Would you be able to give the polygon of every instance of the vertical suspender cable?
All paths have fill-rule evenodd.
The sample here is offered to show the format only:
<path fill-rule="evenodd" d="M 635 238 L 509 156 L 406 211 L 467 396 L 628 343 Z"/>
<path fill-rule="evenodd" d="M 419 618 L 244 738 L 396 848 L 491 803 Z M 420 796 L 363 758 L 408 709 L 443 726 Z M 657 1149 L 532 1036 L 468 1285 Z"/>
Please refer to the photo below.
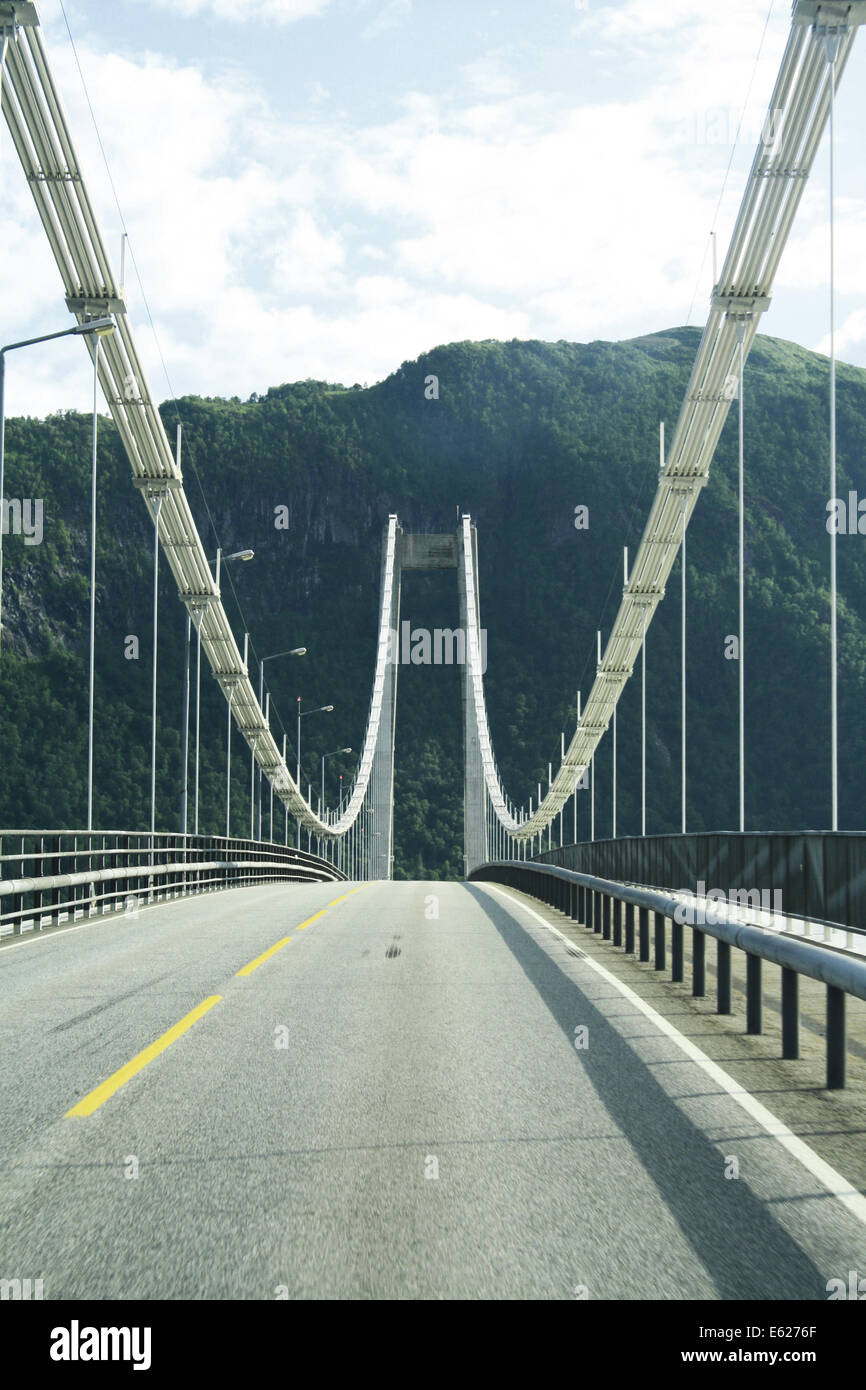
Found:
<path fill-rule="evenodd" d="M 739 723 L 739 764 L 738 777 L 739 829 L 741 833 L 745 831 L 744 800 L 744 347 L 745 325 L 741 319 L 737 324 L 737 336 L 739 348 L 739 451 L 738 474 L 738 633 Z"/>
<path fill-rule="evenodd" d="M 646 646 L 646 604 L 642 608 L 642 618 L 643 622 L 642 633 L 642 684 L 641 741 L 641 835 L 646 836 Z"/>
<path fill-rule="evenodd" d="M 94 352 L 91 497 L 91 554 L 90 577 L 90 641 L 89 664 L 87 809 L 87 831 L 93 830 L 93 774 L 94 728 L 95 665 L 96 555 L 97 491 L 98 372 L 99 368 L 100 344 L 99 335 L 95 333 Z"/>
<path fill-rule="evenodd" d="M 153 854 L 155 829 L 157 713 L 158 630 L 158 576 L 159 554 L 159 520 L 164 493 L 159 493 L 155 500 L 154 541 L 153 610 L 153 648 L 152 671 L 152 737 L 151 760 L 151 812 L 150 816 L 151 852 Z"/>
<path fill-rule="evenodd" d="M 829 134 L 830 152 L 829 157 L 830 241 L 830 498 L 836 498 L 836 361 L 835 338 L 835 66 L 840 40 L 839 30 L 835 28 L 825 34 L 825 50 L 829 68 L 830 102 Z M 836 526 L 830 534 L 831 626 L 831 830 L 838 831 L 838 684 L 837 611 Z"/>
<path fill-rule="evenodd" d="M 686 786 L 687 774 L 686 751 L 687 739 L 686 716 L 686 499 L 683 493 L 681 500 L 681 523 L 682 529 L 681 552 L 682 565 L 681 580 L 681 833 L 686 834 Z"/>

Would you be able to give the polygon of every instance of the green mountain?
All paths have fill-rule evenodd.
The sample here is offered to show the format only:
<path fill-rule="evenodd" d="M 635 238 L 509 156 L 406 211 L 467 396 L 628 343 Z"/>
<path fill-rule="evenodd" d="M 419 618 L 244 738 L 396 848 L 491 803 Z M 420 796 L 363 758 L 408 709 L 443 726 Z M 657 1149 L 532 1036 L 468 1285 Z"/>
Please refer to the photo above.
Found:
<path fill-rule="evenodd" d="M 494 744 L 508 790 L 519 803 L 532 795 L 574 727 L 576 690 L 588 695 L 595 669 L 596 629 L 608 634 L 622 590 L 622 546 L 635 553 L 657 481 L 658 420 L 673 429 L 700 334 L 680 329 L 621 343 L 464 342 L 436 348 L 369 389 L 309 381 L 276 387 L 247 401 L 189 398 L 162 407 L 170 437 L 181 420 L 186 489 L 208 552 L 253 547 L 255 560 L 226 567 L 223 591 L 239 640 L 246 629 L 261 656 L 306 644 L 309 655 L 267 663 L 273 723 L 294 747 L 296 697 L 308 708 L 332 702 L 336 711 L 303 720 L 303 779 L 318 785 L 321 753 L 362 743 L 373 671 L 382 529 L 391 511 L 408 531 L 453 531 L 461 509 L 479 525 L 481 620 L 488 633 L 486 690 Z M 791 344 L 759 336 L 746 368 L 746 800 L 748 829 L 825 828 L 830 819 L 829 710 L 828 362 Z M 70 413 L 7 422 L 6 497 L 43 499 L 43 543 L 4 537 L 4 644 L 0 667 L 0 822 L 7 827 L 75 827 L 84 823 L 89 567 L 90 417 Z M 149 823 L 152 529 L 111 422 L 100 424 L 95 798 L 98 827 L 145 828 Z M 726 637 L 737 630 L 737 426 L 734 406 L 687 537 L 689 829 L 732 829 L 737 825 L 737 662 L 725 658 Z M 399 674 L 395 828 L 397 877 L 458 877 L 462 868 L 462 783 L 459 669 L 402 665 Z M 839 535 L 840 826 L 856 830 L 866 823 L 861 710 L 866 689 L 866 541 L 861 535 Z M 648 831 L 679 829 L 679 560 L 647 640 Z M 158 829 L 178 829 L 185 615 L 164 560 L 160 569 Z M 200 829 L 224 831 L 225 702 L 206 668 L 202 676 Z M 866 372 L 838 367 L 838 496 L 866 488 Z M 618 710 L 618 832 L 636 834 L 640 825 L 640 670 Z M 402 616 L 418 628 L 453 627 L 458 623 L 455 574 L 404 575 Z M 249 832 L 249 754 L 235 736 L 232 831 Z M 611 833 L 611 740 L 608 735 L 596 759 L 596 834 Z M 326 761 L 327 801 L 355 765 L 353 755 Z M 580 792 L 579 834 L 589 834 L 589 792 Z M 579 505 L 589 507 L 588 529 L 574 526 Z M 130 635 L 139 638 L 139 660 L 127 659 Z M 438 400 L 424 390 L 429 375 L 438 377 Z M 288 528 L 277 528 L 278 508 L 287 508 Z"/>

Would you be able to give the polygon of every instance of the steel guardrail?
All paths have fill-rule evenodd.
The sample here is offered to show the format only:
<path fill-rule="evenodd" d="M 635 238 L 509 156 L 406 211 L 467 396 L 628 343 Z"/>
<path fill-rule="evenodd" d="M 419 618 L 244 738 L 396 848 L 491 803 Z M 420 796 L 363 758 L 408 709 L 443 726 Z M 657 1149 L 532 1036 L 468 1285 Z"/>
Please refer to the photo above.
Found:
<path fill-rule="evenodd" d="M 346 882 L 346 875 L 329 861 L 297 849 L 266 842 L 225 839 L 221 837 L 124 832 L 0 831 L 0 937 L 60 925 L 65 921 L 116 912 L 121 904 L 130 916 L 142 905 L 206 891 L 277 882 Z M 38 872 L 6 876 L 11 864 L 38 868 Z M 19 840 L 21 849 L 3 853 L 10 840 Z"/>
<path fill-rule="evenodd" d="M 790 936 L 777 934 L 729 916 L 726 920 L 687 926 L 692 933 L 692 996 L 706 995 L 705 944 L 707 935 L 717 940 L 717 1014 L 731 1014 L 731 947 L 742 950 L 747 956 L 747 1033 L 762 1033 L 762 998 L 761 961 L 767 960 L 782 969 L 782 1058 L 799 1058 L 799 976 L 803 975 L 825 984 L 827 995 L 826 1040 L 826 1088 L 843 1088 L 846 1081 L 846 1043 L 845 998 L 848 994 L 866 1000 L 866 961 Z M 671 921 L 672 982 L 684 982 L 683 923 L 676 919 L 681 900 L 656 889 L 635 887 L 554 866 L 514 861 L 495 861 L 478 867 L 468 875 L 469 881 L 491 881 L 517 888 L 555 908 L 644 961 L 650 961 L 649 913 L 655 913 L 655 969 L 665 969 L 665 921 Z"/>

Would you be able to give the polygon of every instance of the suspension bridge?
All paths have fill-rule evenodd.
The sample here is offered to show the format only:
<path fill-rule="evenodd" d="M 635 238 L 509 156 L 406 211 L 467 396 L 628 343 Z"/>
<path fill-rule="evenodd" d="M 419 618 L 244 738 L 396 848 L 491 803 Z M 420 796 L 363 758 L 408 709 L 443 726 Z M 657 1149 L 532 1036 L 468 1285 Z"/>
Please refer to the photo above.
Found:
<path fill-rule="evenodd" d="M 465 513 L 452 534 L 411 534 L 389 515 L 382 542 L 377 643 L 366 729 L 351 790 L 333 812 L 304 791 L 255 689 L 185 492 L 180 437 L 172 446 L 148 385 L 126 307 L 77 158 L 34 5 L 1 0 L 3 114 L 74 320 L 153 527 L 154 584 L 161 552 L 226 705 L 226 728 L 248 746 L 252 768 L 285 810 L 285 840 L 245 838 L 157 830 L 154 716 L 150 829 L 116 830 L 87 826 L 0 831 L 0 990 L 8 1063 L 1 1076 L 4 1282 L 44 1277 L 47 1298 L 497 1297 L 827 1299 L 831 1281 L 863 1262 L 866 1166 L 856 1143 L 865 1116 L 866 836 L 838 831 L 835 700 L 835 552 L 833 548 L 832 824 L 826 832 L 745 833 L 740 760 L 740 833 L 638 837 L 566 844 L 566 809 L 587 776 L 640 658 L 731 408 L 742 410 L 745 366 L 822 139 L 832 140 L 836 94 L 866 15 L 866 0 L 798 0 L 754 161 L 672 437 L 661 435 L 657 488 L 589 694 L 545 793 L 518 801 L 499 772 L 486 710 L 476 527 Z M 401 578 L 405 570 L 455 571 L 463 726 L 465 882 L 392 883 Z"/>

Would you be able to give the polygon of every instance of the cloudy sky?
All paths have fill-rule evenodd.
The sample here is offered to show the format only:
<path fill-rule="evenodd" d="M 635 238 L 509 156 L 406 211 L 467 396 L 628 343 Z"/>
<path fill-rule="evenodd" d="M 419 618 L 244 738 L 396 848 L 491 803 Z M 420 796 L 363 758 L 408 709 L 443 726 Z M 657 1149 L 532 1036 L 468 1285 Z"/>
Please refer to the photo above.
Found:
<path fill-rule="evenodd" d="M 541 0 L 63 0 L 119 205 L 118 211 L 59 0 L 39 0 L 45 40 L 106 243 L 118 268 L 122 217 L 130 236 L 125 295 L 153 394 L 247 395 L 302 377 L 371 384 L 437 343 L 481 338 L 619 339 L 705 319 L 711 284 L 710 230 L 716 226 L 721 263 L 788 33 L 789 0 Z M 0 337 L 5 342 L 66 326 L 69 321 L 58 276 L 4 122 L 0 128 Z M 837 169 L 839 353 L 866 367 L 866 172 L 859 157 L 866 109 L 866 38 L 859 39 L 839 92 Z M 826 140 L 780 269 L 764 331 L 826 350 L 828 213 Z M 72 340 L 14 355 L 7 374 L 10 414 L 88 407 L 90 371 L 82 344 Z M 722 197 L 725 176 L 739 122 L 743 126 Z"/>

